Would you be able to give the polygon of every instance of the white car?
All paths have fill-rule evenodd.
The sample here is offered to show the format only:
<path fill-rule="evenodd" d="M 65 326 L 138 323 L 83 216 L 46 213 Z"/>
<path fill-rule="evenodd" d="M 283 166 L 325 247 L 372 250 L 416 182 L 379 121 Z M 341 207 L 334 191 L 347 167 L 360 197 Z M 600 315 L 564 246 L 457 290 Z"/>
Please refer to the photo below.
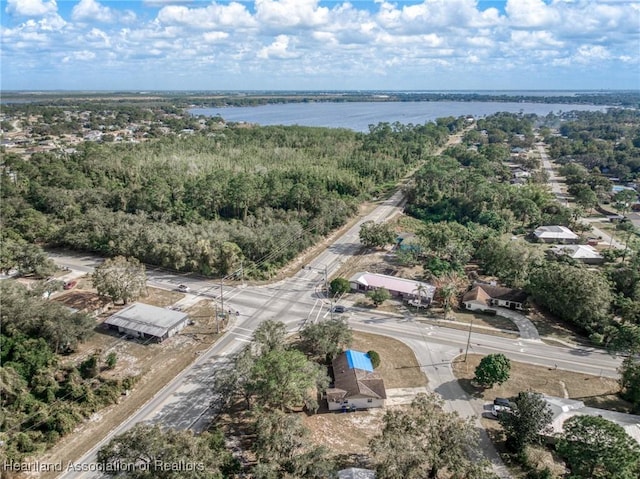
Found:
<path fill-rule="evenodd" d="M 511 412 L 512 410 L 511 408 L 507 406 L 499 405 L 494 404 L 491 411 L 492 415 L 497 418 L 498 417 L 500 412 Z"/>
<path fill-rule="evenodd" d="M 187 286 L 182 284 L 178 286 L 177 289 L 180 292 L 186 293 L 190 292 L 190 288 Z"/>

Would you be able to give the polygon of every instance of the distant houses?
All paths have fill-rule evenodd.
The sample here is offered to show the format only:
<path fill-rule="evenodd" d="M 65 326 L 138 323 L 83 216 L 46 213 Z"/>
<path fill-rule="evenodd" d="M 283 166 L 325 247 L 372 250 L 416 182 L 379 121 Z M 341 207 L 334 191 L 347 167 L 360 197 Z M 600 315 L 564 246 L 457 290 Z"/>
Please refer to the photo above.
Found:
<path fill-rule="evenodd" d="M 384 288 L 388 290 L 393 296 L 408 300 L 420 299 L 422 303 L 430 304 L 432 302 L 436 288 L 432 285 L 423 282 L 385 275 L 366 272 L 358 272 L 348 280 L 352 290 L 364 292 L 375 289 Z"/>
<path fill-rule="evenodd" d="M 533 232 L 533 236 L 536 240 L 547 243 L 563 243 L 567 244 L 576 243 L 580 237 L 568 228 L 563 226 L 553 225 L 548 226 L 540 226 Z"/>
<path fill-rule="evenodd" d="M 383 407 L 386 396 L 386 392 L 383 379 L 378 372 L 374 371 L 373 365 L 369 356 L 365 353 L 353 350 L 347 350 L 334 359 L 332 363 L 334 381 L 334 385 L 326 390 L 326 396 L 329 410 L 333 411 L 338 410 L 346 411 L 350 410 Z"/>

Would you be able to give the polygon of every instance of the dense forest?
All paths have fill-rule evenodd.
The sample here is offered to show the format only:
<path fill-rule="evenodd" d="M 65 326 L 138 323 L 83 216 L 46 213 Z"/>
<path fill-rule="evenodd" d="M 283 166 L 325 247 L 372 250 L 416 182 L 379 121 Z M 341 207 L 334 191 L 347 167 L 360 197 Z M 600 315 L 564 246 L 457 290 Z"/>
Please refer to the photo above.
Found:
<path fill-rule="evenodd" d="M 2 441 L 5 446 L 0 453 L 0 461 L 10 459 L 16 461 L 42 452 L 46 447 L 56 443 L 60 437 L 73 431 L 77 424 L 107 405 L 117 402 L 123 392 L 135 383 L 136 378 L 108 379 L 100 375 L 100 371 L 112 367 L 116 358 L 102 357 L 98 352 L 77 365 L 66 363 L 60 354 L 75 348 L 79 342 L 86 340 L 94 332 L 95 320 L 84 313 L 73 312 L 59 302 L 44 300 L 41 294 L 52 285 L 43 282 L 31 288 L 12 281 L 0 281 L 2 304 L 0 315 L 2 330 L 0 337 L 0 357 L 2 365 L 0 369 L 0 426 Z"/>
<path fill-rule="evenodd" d="M 2 236 L 7 245 L 22 241 L 96 252 L 106 256 L 132 255 L 144 262 L 182 271 L 193 271 L 208 275 L 228 275 L 244 259 L 245 273 L 266 276 L 353 215 L 362 201 L 379 195 L 446 141 L 448 135 L 462 124 L 462 120 L 450 118 L 423 125 L 378 124 L 365 134 L 345 130 L 296 127 L 229 127 L 187 136 L 172 135 L 139 144 L 82 143 L 71 154 L 35 153 L 27 160 L 17 155 L 4 155 L 2 172 Z"/>

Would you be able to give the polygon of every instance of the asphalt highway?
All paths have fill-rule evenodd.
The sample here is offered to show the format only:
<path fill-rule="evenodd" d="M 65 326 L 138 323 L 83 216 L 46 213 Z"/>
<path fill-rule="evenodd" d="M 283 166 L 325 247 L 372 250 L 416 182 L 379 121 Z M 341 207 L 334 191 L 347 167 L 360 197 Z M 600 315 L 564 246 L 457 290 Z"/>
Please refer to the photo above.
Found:
<path fill-rule="evenodd" d="M 307 321 L 330 319 L 330 303 L 320 294 L 325 283 L 325 274 L 329 276 L 345 261 L 360 250 L 359 229 L 362 222 L 370 220 L 378 222 L 383 221 L 398 212 L 402 204 L 402 194 L 398 192 L 357 223 L 303 269 L 293 276 L 280 282 L 258 287 L 238 287 L 222 286 L 225 307 L 240 313 L 225 335 L 166 386 L 131 417 L 98 441 L 94 448 L 76 460 L 76 464 L 91 464 L 95 462 L 97 450 L 113 437 L 124 432 L 139 422 L 152 422 L 167 427 L 199 430 L 205 427 L 212 415 L 210 404 L 213 395 L 212 386 L 218 370 L 229 366 L 230 358 L 247 344 L 256 328 L 267 319 L 283 321 L 291 331 L 296 331 Z M 466 348 L 469 332 L 420 323 L 412 318 L 358 311 L 350 309 L 346 316 L 353 329 L 394 337 L 406 343 L 413 349 L 430 381 L 430 387 L 443 395 L 449 407 L 467 416 L 478 413 L 460 391 L 452 378 L 451 363 Z M 515 360 L 549 367 L 551 377 L 555 368 L 615 378 L 620 360 L 600 350 L 550 346 L 539 341 L 516 340 L 472 332 L 468 351 L 483 354 L 501 352 Z M 192 289 L 190 294 L 220 300 L 221 284 L 214 281 L 170 273 L 160 270 L 147 270 L 149 285 L 172 290 L 179 284 L 186 284 Z M 59 265 L 68 267 L 76 274 L 91 272 L 101 261 L 90 256 L 55 253 L 51 255 Z M 69 479 L 100 477 L 99 473 L 92 471 L 67 471 L 58 477 Z"/>

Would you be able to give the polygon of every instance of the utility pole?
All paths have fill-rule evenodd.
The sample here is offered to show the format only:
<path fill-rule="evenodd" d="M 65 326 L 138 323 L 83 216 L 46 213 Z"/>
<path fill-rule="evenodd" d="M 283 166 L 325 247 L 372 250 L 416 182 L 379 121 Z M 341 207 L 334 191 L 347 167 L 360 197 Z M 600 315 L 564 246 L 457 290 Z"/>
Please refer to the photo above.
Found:
<path fill-rule="evenodd" d="M 470 341 L 472 329 L 473 321 L 473 317 L 472 315 L 471 321 L 469 327 L 468 333 L 468 337 L 463 362 L 466 362 L 467 358 L 468 351 L 470 346 Z"/>
<path fill-rule="evenodd" d="M 215 318 L 216 322 L 216 334 L 219 334 L 220 332 L 219 324 L 218 307 L 217 303 L 214 301 Z"/>
<path fill-rule="evenodd" d="M 220 288 L 221 304 L 221 308 L 224 315 L 224 307 L 223 288 L 223 277 L 221 277 L 220 280 Z"/>

